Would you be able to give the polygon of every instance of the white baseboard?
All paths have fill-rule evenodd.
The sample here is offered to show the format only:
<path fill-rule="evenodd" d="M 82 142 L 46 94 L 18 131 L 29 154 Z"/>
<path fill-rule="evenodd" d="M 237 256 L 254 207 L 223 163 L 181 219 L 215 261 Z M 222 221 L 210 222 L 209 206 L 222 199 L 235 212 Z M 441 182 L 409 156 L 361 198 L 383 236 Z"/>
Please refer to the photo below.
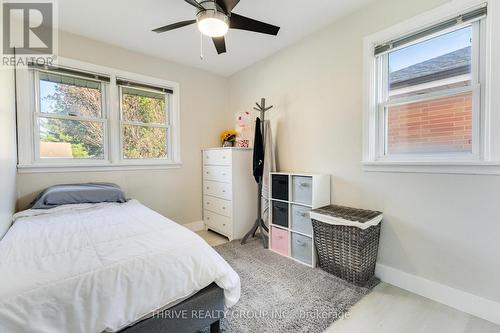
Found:
<path fill-rule="evenodd" d="M 500 324 L 500 303 L 489 300 L 482 297 L 471 294 L 418 276 L 410 274 L 394 268 L 381 264 L 377 264 L 376 269 L 376 276 L 385 282 L 438 302 L 475 316 L 487 320 L 496 324 Z"/>
<path fill-rule="evenodd" d="M 184 224 L 184 226 L 194 232 L 196 232 L 201 231 L 205 229 L 205 226 L 204 221 L 196 221 L 190 223 Z"/>

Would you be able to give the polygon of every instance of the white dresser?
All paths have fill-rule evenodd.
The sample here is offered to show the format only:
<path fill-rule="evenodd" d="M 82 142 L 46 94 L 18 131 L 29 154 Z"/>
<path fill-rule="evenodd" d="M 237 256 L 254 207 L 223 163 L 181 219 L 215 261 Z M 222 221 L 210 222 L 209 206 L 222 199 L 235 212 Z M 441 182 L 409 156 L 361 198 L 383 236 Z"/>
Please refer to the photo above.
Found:
<path fill-rule="evenodd" d="M 253 150 L 245 148 L 212 148 L 203 150 L 203 217 L 206 228 L 228 237 L 229 240 L 240 239 L 252 228 L 256 219 L 257 203 L 257 185 L 252 174 L 252 162 Z"/>

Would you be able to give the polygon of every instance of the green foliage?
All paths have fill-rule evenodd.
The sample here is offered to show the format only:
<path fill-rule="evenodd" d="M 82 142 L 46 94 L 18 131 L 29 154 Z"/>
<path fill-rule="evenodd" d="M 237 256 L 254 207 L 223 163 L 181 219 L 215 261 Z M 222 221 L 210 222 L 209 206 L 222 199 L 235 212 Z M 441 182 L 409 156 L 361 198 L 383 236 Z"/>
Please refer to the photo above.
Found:
<path fill-rule="evenodd" d="M 89 153 L 86 149 L 83 144 L 73 144 L 71 145 L 72 153 L 73 157 L 78 158 L 87 158 L 89 157 Z"/>
<path fill-rule="evenodd" d="M 48 142 L 67 142 L 71 144 L 72 153 L 74 158 L 102 158 L 104 154 L 104 130 L 101 122 L 87 121 L 65 120 L 49 118 L 44 118 L 42 122 L 41 140 Z M 87 118 L 99 118 L 101 114 L 102 103 L 100 89 L 95 89 L 63 84 L 55 84 L 55 93 L 46 98 L 52 102 L 53 108 L 52 113 L 63 115 L 75 115 Z M 123 128 L 124 158 L 164 158 L 167 153 L 167 134 L 164 128 L 127 125 Z M 165 100 L 156 96 L 143 96 L 139 94 L 133 94 L 123 93 L 122 110 L 124 120 L 132 122 L 162 124 L 166 123 L 167 114 Z"/>

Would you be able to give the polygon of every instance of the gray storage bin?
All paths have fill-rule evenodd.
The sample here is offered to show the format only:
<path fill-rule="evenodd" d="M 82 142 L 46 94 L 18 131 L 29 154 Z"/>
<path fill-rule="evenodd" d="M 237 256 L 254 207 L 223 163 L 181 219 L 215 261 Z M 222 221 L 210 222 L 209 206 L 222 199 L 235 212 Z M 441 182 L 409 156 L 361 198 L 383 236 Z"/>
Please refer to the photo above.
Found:
<path fill-rule="evenodd" d="M 312 235 L 312 223 L 309 215 L 311 208 L 294 204 L 292 205 L 291 224 L 291 230 L 295 231 L 309 235 Z"/>
<path fill-rule="evenodd" d="M 288 220 L 288 203 L 285 203 L 276 201 L 272 201 L 272 214 L 273 214 L 272 218 L 273 224 L 281 226 L 288 228 L 289 225 Z"/>
<path fill-rule="evenodd" d="M 296 176 L 292 176 L 292 202 L 300 203 L 308 205 L 312 205 L 312 177 Z"/>
<path fill-rule="evenodd" d="M 311 265 L 312 263 L 312 238 L 298 234 L 292 232 L 292 247 L 291 245 L 292 253 L 292 257 L 305 263 Z"/>

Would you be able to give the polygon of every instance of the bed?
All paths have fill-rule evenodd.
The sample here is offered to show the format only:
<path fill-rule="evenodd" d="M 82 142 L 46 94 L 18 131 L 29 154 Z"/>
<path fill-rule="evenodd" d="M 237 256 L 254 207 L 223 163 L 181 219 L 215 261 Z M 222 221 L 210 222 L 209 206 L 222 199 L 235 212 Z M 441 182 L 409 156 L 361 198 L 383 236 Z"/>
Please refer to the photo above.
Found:
<path fill-rule="evenodd" d="M 146 207 L 134 199 L 124 203 L 101 203 L 64 205 L 49 209 L 31 209 L 15 214 L 13 225 L 0 244 L 0 332 L 124 332 L 128 333 L 145 332 L 194 332 L 210 324 L 212 333 L 218 331 L 218 320 L 224 314 L 220 311 L 223 305 L 228 308 L 234 305 L 240 298 L 240 281 L 238 276 L 225 260 L 198 235 Z M 191 310 L 207 310 L 211 314 L 200 317 Z M 182 310 L 183 316 L 176 318 L 177 310 Z"/>

